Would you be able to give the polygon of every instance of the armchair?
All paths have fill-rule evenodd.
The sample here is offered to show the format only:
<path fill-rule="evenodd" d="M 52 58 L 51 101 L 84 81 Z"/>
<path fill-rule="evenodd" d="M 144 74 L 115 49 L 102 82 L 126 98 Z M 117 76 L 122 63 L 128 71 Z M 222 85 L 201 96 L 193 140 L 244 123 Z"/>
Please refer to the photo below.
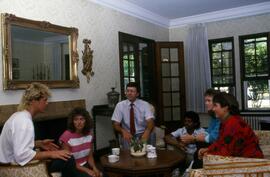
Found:
<path fill-rule="evenodd" d="M 44 161 L 34 160 L 23 166 L 18 165 L 18 164 L 0 165 L 0 177 L 61 177 L 61 173 L 60 172 L 56 172 L 49 174 L 48 170 L 47 169 L 47 161 Z"/>
<path fill-rule="evenodd" d="M 263 177 L 270 176 L 270 160 L 266 159 L 247 158 L 237 157 L 230 157 L 214 155 L 206 155 L 203 159 L 204 164 L 202 169 L 191 170 L 190 175 L 190 177 L 209 177 L 207 176 L 216 177 L 231 177 L 229 176 L 240 177 L 252 176 L 256 177 L 263 176 Z"/>
<path fill-rule="evenodd" d="M 255 133 L 259 139 L 259 143 L 265 157 L 264 159 L 247 158 L 235 157 L 229 157 L 213 155 L 208 155 L 204 156 L 203 162 L 204 164 L 202 169 L 191 170 L 190 177 L 205 177 L 209 176 L 214 177 L 227 177 L 232 176 L 236 177 L 257 176 L 255 177 L 262 176 L 270 176 L 270 131 L 256 130 Z"/>
<path fill-rule="evenodd" d="M 47 170 L 46 162 L 44 161 L 33 161 L 24 166 L 21 166 L 17 164 L 5 165 L 0 165 L 0 176 L 3 177 L 50 177 L 50 176 Z"/>

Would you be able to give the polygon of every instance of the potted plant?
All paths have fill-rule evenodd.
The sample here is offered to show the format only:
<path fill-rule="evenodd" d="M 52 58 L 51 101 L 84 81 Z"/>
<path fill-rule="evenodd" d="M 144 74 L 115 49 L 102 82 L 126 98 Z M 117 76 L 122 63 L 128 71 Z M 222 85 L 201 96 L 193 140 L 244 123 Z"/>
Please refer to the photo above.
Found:
<path fill-rule="evenodd" d="M 134 137 L 131 139 L 130 148 L 131 155 L 138 156 L 142 156 L 146 154 L 146 143 L 135 137 Z"/>

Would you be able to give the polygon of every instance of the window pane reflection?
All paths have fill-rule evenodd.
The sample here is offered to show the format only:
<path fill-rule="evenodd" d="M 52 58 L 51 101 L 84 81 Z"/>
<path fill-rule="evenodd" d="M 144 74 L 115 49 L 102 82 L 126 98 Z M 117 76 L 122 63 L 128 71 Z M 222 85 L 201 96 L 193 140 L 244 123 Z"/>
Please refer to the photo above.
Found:
<path fill-rule="evenodd" d="M 170 76 L 170 64 L 168 63 L 162 63 L 162 75 L 163 77 Z"/>
<path fill-rule="evenodd" d="M 173 61 L 178 61 L 178 49 L 176 48 L 170 48 L 170 60 Z"/>
<path fill-rule="evenodd" d="M 171 106 L 171 94 L 169 93 L 163 93 L 163 105 L 166 106 Z"/>
<path fill-rule="evenodd" d="M 161 51 L 161 62 L 168 62 L 169 60 L 169 48 L 162 48 Z"/>
<path fill-rule="evenodd" d="M 176 107 L 176 109 L 174 106 L 173 111 L 173 120 L 180 120 L 180 108 Z"/>
<path fill-rule="evenodd" d="M 171 108 L 164 108 L 164 114 L 163 115 L 164 121 L 171 121 L 172 111 L 171 113 Z"/>
<path fill-rule="evenodd" d="M 171 82 L 170 78 L 163 78 L 162 81 L 163 87 L 163 91 L 171 91 Z"/>
<path fill-rule="evenodd" d="M 179 91 L 179 79 L 177 78 L 172 78 L 172 91 Z"/>

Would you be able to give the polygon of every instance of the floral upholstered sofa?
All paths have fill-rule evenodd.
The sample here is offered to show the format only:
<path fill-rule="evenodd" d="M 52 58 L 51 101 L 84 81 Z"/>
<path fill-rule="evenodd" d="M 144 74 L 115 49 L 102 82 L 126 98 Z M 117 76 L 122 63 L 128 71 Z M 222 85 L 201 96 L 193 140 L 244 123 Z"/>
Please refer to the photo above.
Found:
<path fill-rule="evenodd" d="M 265 157 L 264 159 L 247 158 L 235 157 L 231 157 L 212 155 L 206 155 L 203 160 L 204 164 L 202 169 L 190 170 L 190 177 L 233 177 L 270 177 L 270 131 L 255 131 L 255 134 L 258 136 L 260 145 L 261 148 Z"/>

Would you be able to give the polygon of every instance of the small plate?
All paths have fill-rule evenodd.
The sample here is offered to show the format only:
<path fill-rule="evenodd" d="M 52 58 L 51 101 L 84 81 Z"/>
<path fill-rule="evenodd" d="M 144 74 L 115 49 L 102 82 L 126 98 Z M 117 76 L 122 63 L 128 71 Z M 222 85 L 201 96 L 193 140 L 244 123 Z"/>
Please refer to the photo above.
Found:
<path fill-rule="evenodd" d="M 131 155 L 136 157 L 140 157 L 145 155 L 146 154 L 145 150 L 144 152 L 138 152 L 134 153 L 136 152 L 131 152 Z"/>

